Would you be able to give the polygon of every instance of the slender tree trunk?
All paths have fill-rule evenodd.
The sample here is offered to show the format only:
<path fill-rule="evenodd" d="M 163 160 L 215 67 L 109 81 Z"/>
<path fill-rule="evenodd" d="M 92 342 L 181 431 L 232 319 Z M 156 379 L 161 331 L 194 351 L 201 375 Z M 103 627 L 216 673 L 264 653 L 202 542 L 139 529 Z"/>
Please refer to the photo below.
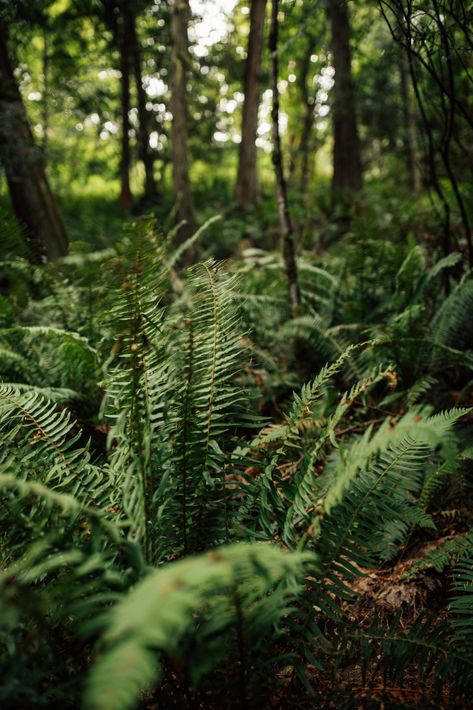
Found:
<path fill-rule="evenodd" d="M 332 197 L 335 205 L 340 201 L 349 200 L 352 194 L 362 188 L 362 174 L 358 133 L 356 116 L 355 91 L 351 68 L 350 29 L 347 0 L 328 0 L 328 16 L 331 28 L 331 41 L 333 61 L 335 72 L 334 82 L 333 125 L 334 142 L 333 157 Z"/>
<path fill-rule="evenodd" d="M 300 148 L 299 148 L 301 157 L 300 176 L 300 191 L 304 202 L 307 201 L 309 182 L 309 162 L 310 154 L 311 136 L 313 128 L 313 114 L 314 108 L 312 104 L 305 106 L 305 112 L 301 135 Z"/>
<path fill-rule="evenodd" d="M 171 134 L 173 176 L 174 192 L 177 205 L 176 215 L 179 220 L 185 220 L 186 224 L 179 232 L 181 240 L 185 240 L 195 231 L 196 225 L 189 175 L 189 167 L 187 137 L 188 133 L 187 124 L 187 103 L 186 99 L 187 67 L 189 59 L 188 46 L 187 24 L 190 11 L 188 0 L 171 0 L 171 7 L 172 65 L 171 92 L 171 111 L 173 116 Z"/>
<path fill-rule="evenodd" d="M 271 59 L 272 119 L 273 154 L 272 156 L 276 179 L 278 210 L 280 226 L 282 234 L 282 246 L 284 265 L 289 285 L 289 291 L 292 310 L 294 315 L 298 314 L 301 303 L 301 296 L 298 281 L 298 274 L 295 250 L 294 232 L 288 204 L 287 189 L 284 173 L 279 124 L 278 58 L 277 50 L 278 46 L 278 14 L 279 4 L 278 0 L 272 0 L 271 23 L 269 41 L 269 50 Z"/>
<path fill-rule="evenodd" d="M 47 160 L 49 129 L 49 57 L 48 34 L 48 30 L 46 27 L 43 31 L 43 45 L 42 68 L 42 125 L 43 132 L 41 145 L 46 163 Z"/>
<path fill-rule="evenodd" d="M 419 155 L 415 117 L 412 103 L 409 79 L 409 64 L 407 55 L 402 45 L 399 49 L 399 70 L 402 102 L 404 129 L 404 138 L 405 152 L 410 185 L 414 193 L 418 193 L 421 190 L 422 184 L 421 174 L 419 168 Z"/>
<path fill-rule="evenodd" d="M 8 51 L 8 34 L 6 25 L 0 20 L 0 158 L 4 167 L 15 214 L 37 246 L 37 257 L 46 256 L 49 260 L 67 254 L 68 242 L 65 226 L 56 201 L 51 191 L 46 175 L 42 151 L 35 143 L 20 92 L 15 79 L 12 65 Z"/>
<path fill-rule="evenodd" d="M 131 62 L 131 38 L 130 15 L 127 10 L 126 0 L 123 5 L 119 40 L 120 44 L 121 97 L 121 122 L 122 126 L 121 139 L 120 182 L 120 204 L 124 211 L 130 212 L 132 207 L 132 195 L 130 183 L 130 176 L 131 156 L 129 135 L 130 129 L 130 121 L 129 117 L 130 105 L 130 84 Z"/>
<path fill-rule="evenodd" d="M 145 173 L 144 190 L 144 197 L 146 201 L 155 201 L 157 197 L 157 190 L 154 175 L 154 160 L 152 150 L 150 146 L 149 114 L 146 108 L 146 92 L 143 85 L 141 53 L 136 28 L 136 17 L 132 9 L 128 6 L 130 32 L 132 45 L 133 63 L 133 70 L 137 93 L 138 114 L 139 122 L 139 154 L 144 166 Z"/>
<path fill-rule="evenodd" d="M 262 57 L 264 41 L 264 29 L 266 5 L 266 0 L 252 0 L 250 12 L 250 26 L 247 57 L 245 66 L 244 85 L 244 97 L 241 138 L 236 189 L 236 201 L 241 208 L 246 209 L 257 202 L 258 196 L 257 153 L 256 143 L 258 122 L 258 114 L 261 90 Z"/>
<path fill-rule="evenodd" d="M 315 96 L 309 91 L 307 83 L 311 62 L 311 58 L 315 45 L 315 38 L 309 37 L 305 55 L 303 61 L 300 74 L 300 89 L 304 107 L 304 112 L 302 128 L 299 147 L 299 152 L 301 161 L 300 170 L 300 190 L 305 203 L 308 193 L 309 171 L 309 155 L 311 138 L 314 122 L 314 112 Z"/>

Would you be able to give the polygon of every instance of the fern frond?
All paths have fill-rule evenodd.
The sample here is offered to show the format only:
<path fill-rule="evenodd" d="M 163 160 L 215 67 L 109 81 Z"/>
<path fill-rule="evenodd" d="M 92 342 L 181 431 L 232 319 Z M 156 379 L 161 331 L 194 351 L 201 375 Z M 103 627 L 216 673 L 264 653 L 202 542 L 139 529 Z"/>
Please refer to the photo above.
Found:
<path fill-rule="evenodd" d="M 401 682 L 408 672 L 415 667 L 420 678 L 431 680 L 434 693 L 440 693 L 448 680 L 461 695 L 468 697 L 473 685 L 473 663 L 469 652 L 458 646 L 453 638 L 449 635 L 448 626 L 424 614 L 420 614 L 411 626 L 406 631 L 402 628 L 400 615 L 391 622 L 389 629 L 384 628 L 376 621 L 366 630 L 353 626 L 347 633 L 345 638 L 351 645 L 350 654 L 353 658 L 362 659 L 364 678 L 368 675 L 370 663 L 375 653 L 381 659 L 384 681 Z"/>
<path fill-rule="evenodd" d="M 261 432 L 252 442 L 250 448 L 256 451 L 261 448 L 265 448 L 276 443 L 278 447 L 274 450 L 270 449 L 266 456 L 267 460 L 262 472 L 253 483 L 251 490 L 247 491 L 245 505 L 247 515 L 252 516 L 251 510 L 256 505 L 259 509 L 258 521 L 261 528 L 268 534 L 272 534 L 277 520 L 284 508 L 279 491 L 280 469 L 280 462 L 282 457 L 287 455 L 289 449 L 297 450 L 301 448 L 302 442 L 301 434 L 304 430 L 303 423 L 312 420 L 314 406 L 321 398 L 325 388 L 331 379 L 351 356 L 354 351 L 361 346 L 352 345 L 331 365 L 327 364 L 313 381 L 304 385 L 300 393 L 294 393 L 292 404 L 283 424 Z"/>
<path fill-rule="evenodd" d="M 161 334 L 165 310 L 160 304 L 167 274 L 163 265 L 164 254 L 148 224 L 142 224 L 137 232 L 128 253 L 118 266 L 120 281 L 110 319 L 116 338 L 107 367 L 106 395 L 103 405 L 104 412 L 113 425 L 109 437 L 109 446 L 112 450 L 110 464 L 125 516 L 130 523 L 129 538 L 143 544 L 147 560 L 151 559 L 152 553 L 150 536 L 151 517 L 150 506 L 155 485 L 151 486 L 151 459 L 152 433 L 158 422 L 162 406 L 159 400 L 161 388 L 169 377 L 169 368 L 164 364 L 165 349 Z"/>
<path fill-rule="evenodd" d="M 89 343 L 86 337 L 80 335 L 80 334 L 51 326 L 24 326 L 16 325 L 2 330 L 2 334 L 7 335 L 11 333 L 18 333 L 31 338 L 37 337 L 48 338 L 57 338 L 63 340 L 69 340 L 87 350 L 92 354 L 95 355 L 96 351 Z"/>
<path fill-rule="evenodd" d="M 199 624 L 195 615 L 211 616 L 216 612 L 212 608 L 216 602 L 217 620 L 222 595 L 231 601 L 227 614 L 233 609 L 233 619 L 226 618 L 225 624 L 237 622 L 237 614 L 233 602 L 236 589 L 244 609 L 265 597 L 266 614 L 252 619 L 252 623 L 259 623 L 258 633 L 276 623 L 286 611 L 287 598 L 282 608 L 267 595 L 277 584 L 288 584 L 291 596 L 296 595 L 300 587 L 303 565 L 310 557 L 294 553 L 288 554 L 273 546 L 246 544 L 220 548 L 204 555 L 170 564 L 153 572 L 111 611 L 107 629 L 102 638 L 102 651 L 91 672 L 85 698 L 86 707 L 96 710 L 123 710 L 134 707 L 140 692 L 150 685 L 158 683 L 162 673 L 158 653 L 174 656 L 178 655 L 181 641 L 185 633 L 199 634 Z"/>
<path fill-rule="evenodd" d="M 249 422 L 243 409 L 243 392 L 237 389 L 234 382 L 242 366 L 242 352 L 239 314 L 233 299 L 234 277 L 221 278 L 215 265 L 207 263 L 191 271 L 189 286 L 191 301 L 186 308 L 179 335 L 171 349 L 175 367 L 175 393 L 169 404 L 168 416 L 165 425 L 167 438 L 173 443 L 165 466 L 166 476 L 156 493 L 156 500 L 162 510 L 162 525 L 167 520 L 180 530 L 182 550 L 202 549 L 207 539 L 213 544 L 220 544 L 228 539 L 232 518 L 232 501 L 234 497 L 234 484 L 229 484 L 234 471 L 229 454 L 236 444 L 230 440 L 224 443 L 225 434 L 231 430 L 247 428 Z"/>
<path fill-rule="evenodd" d="M 308 512 L 314 505 L 314 492 L 317 486 L 316 480 L 317 476 L 314 470 L 314 466 L 324 447 L 328 442 L 336 446 L 336 428 L 345 414 L 353 405 L 355 401 L 359 398 L 370 388 L 384 379 L 391 381 L 394 376 L 392 370 L 380 368 L 375 372 L 354 385 L 349 392 L 344 394 L 335 411 L 328 419 L 326 423 L 322 428 L 315 442 L 304 454 L 303 460 L 299 470 L 295 477 L 290 507 L 288 508 L 284 525 L 283 537 L 287 544 L 295 545 L 297 538 L 297 530 L 308 519 Z"/>
<path fill-rule="evenodd" d="M 429 410 L 414 409 L 406 413 L 399 421 L 386 420 L 373 437 L 371 426 L 366 432 L 364 436 L 352 447 L 343 467 L 332 483 L 324 501 L 324 510 L 328 513 L 343 497 L 345 492 L 356 476 L 358 471 L 362 470 L 372 456 L 377 455 L 397 445 L 402 445 L 406 440 L 415 444 L 428 446 L 432 451 L 441 444 L 447 451 L 448 441 L 448 435 L 454 423 L 468 411 L 463 409 L 453 409 L 446 412 L 430 416 L 425 414 Z"/>
<path fill-rule="evenodd" d="M 406 571 L 406 576 L 409 578 L 424 570 L 433 568 L 438 574 L 449 567 L 453 567 L 458 561 L 470 556 L 473 545 L 473 531 L 470 530 L 467 534 L 461 533 L 450 537 L 446 539 L 438 541 L 433 549 L 418 557 Z"/>
<path fill-rule="evenodd" d="M 81 515 L 95 521 L 109 533 L 116 542 L 121 541 L 121 532 L 106 517 L 102 510 L 85 505 L 72 494 L 58 492 L 37 481 L 31 481 L 17 478 L 14 474 L 0 473 L 0 490 L 6 490 L 11 489 L 16 490 L 19 495 L 24 498 L 36 498 L 49 507 L 54 507 L 59 509 L 63 515 L 76 517 Z M 8 465 L 3 466 L 8 470 Z"/>
<path fill-rule="evenodd" d="M 425 465 L 434 450 L 445 441 L 452 426 L 463 412 L 459 410 L 437 415 L 424 417 L 414 411 L 406 414 L 395 426 L 388 420 L 373 435 L 371 427 L 345 452 L 338 468 L 326 482 L 322 476 L 314 496 L 312 522 L 300 545 L 310 544 L 320 556 L 324 576 L 314 591 L 317 605 L 330 615 L 339 613 L 339 604 L 333 598 L 349 598 L 353 596 L 351 584 L 362 573 L 362 569 L 372 567 L 378 559 L 390 559 L 397 551 L 413 525 L 433 527 L 432 519 L 419 508 L 416 501 L 422 489 Z"/>
<path fill-rule="evenodd" d="M 418 403 L 421 398 L 438 383 L 438 380 L 434 377 L 430 375 L 426 375 L 413 384 L 408 391 L 406 399 L 406 402 L 409 408 Z"/>
<path fill-rule="evenodd" d="M 0 385 L 0 437 L 5 448 L 4 456 L 17 451 L 16 460 L 25 476 L 35 478 L 49 487 L 58 488 L 78 497 L 82 502 L 106 500 L 111 486 L 111 481 L 107 473 L 91 463 L 88 446 L 78 446 L 82 433 L 76 422 L 68 411 L 49 401 L 38 390 L 14 385 Z"/>
<path fill-rule="evenodd" d="M 473 640 L 473 541 L 471 533 L 464 538 L 464 544 L 469 546 L 469 553 L 468 557 L 464 557 L 457 563 L 453 572 L 454 581 L 453 590 L 456 593 L 451 600 L 450 605 L 450 610 L 452 614 L 451 624 L 454 632 L 454 643 L 467 654 L 470 653 Z"/>
<path fill-rule="evenodd" d="M 469 325 L 473 316 L 473 279 L 464 279 L 442 303 L 432 321 L 427 337 L 432 346 L 431 367 L 439 367 L 444 361 L 449 348 L 459 351 L 472 350 L 473 346 Z"/>
<path fill-rule="evenodd" d="M 331 364 L 326 364 L 313 381 L 303 385 L 300 393 L 294 393 L 290 411 L 286 414 L 284 425 L 279 427 L 277 431 L 273 431 L 256 437 L 252 443 L 252 447 L 258 447 L 277 440 L 281 440 L 281 448 L 297 445 L 299 423 L 312 415 L 313 406 L 322 396 L 325 388 L 333 376 L 338 373 L 343 365 L 357 349 L 368 344 L 359 345 L 351 345 Z"/>
<path fill-rule="evenodd" d="M 215 215 L 209 219 L 190 237 L 184 242 L 177 247 L 167 260 L 167 267 L 170 271 L 179 262 L 183 254 L 192 247 L 209 227 L 222 219 L 222 215 Z"/>
<path fill-rule="evenodd" d="M 22 368 L 22 380 L 34 384 L 41 384 L 47 382 L 60 384 L 62 388 L 76 390 L 80 395 L 76 395 L 76 399 L 93 399 L 97 389 L 96 383 L 97 373 L 97 352 L 90 344 L 87 338 L 77 333 L 53 326 L 24 326 L 16 325 L 0 331 L 0 336 L 19 350 L 23 352 L 23 358 L 26 363 Z M 31 361 L 31 352 L 35 353 L 35 359 Z M 43 375 L 46 367 L 48 372 L 47 378 Z"/>

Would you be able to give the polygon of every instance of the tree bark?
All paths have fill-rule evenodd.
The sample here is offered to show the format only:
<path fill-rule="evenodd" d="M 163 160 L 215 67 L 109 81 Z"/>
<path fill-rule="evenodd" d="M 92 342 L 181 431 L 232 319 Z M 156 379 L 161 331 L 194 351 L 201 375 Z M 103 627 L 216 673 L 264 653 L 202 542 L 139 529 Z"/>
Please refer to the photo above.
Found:
<path fill-rule="evenodd" d="M 334 204 L 340 201 L 349 200 L 353 193 L 361 189 L 362 185 L 362 175 L 358 131 L 356 117 L 355 90 L 351 68 L 350 30 L 347 0 L 328 0 L 328 16 L 331 28 L 331 41 L 333 64 L 335 71 L 334 83 L 333 122 L 333 132 L 334 138 L 333 161 L 332 196 Z"/>
<path fill-rule="evenodd" d="M 146 92 L 143 85 L 141 53 L 136 28 L 136 17 L 132 10 L 129 6 L 126 11 L 129 15 L 129 23 L 132 46 L 133 62 L 133 70 L 137 94 L 139 129 L 138 137 L 139 141 L 139 154 L 145 170 L 144 195 L 145 200 L 152 202 L 157 200 L 157 190 L 154 175 L 154 162 L 152 150 L 150 146 L 149 114 L 146 108 Z"/>
<path fill-rule="evenodd" d="M 282 236 L 282 247 L 284 264 L 289 286 L 290 299 L 293 315 L 297 315 L 300 309 L 301 299 L 295 250 L 294 232 L 288 202 L 286 181 L 285 181 L 279 124 L 278 55 L 277 51 L 278 45 L 278 14 L 279 4 L 278 0 L 272 0 L 270 33 L 269 40 L 269 49 L 271 60 L 272 109 L 271 113 L 272 123 L 273 152 L 272 158 L 275 171 L 279 220 Z"/>
<path fill-rule="evenodd" d="M 13 68 L 8 49 L 8 31 L 4 22 L 0 20 L 0 159 L 4 167 L 14 211 L 18 219 L 25 227 L 35 246 L 34 258 L 43 258 L 54 259 L 67 253 L 68 241 L 65 226 L 56 201 L 52 193 L 47 179 L 42 151 L 36 144 L 29 124 L 25 107 L 14 76 Z"/>
<path fill-rule="evenodd" d="M 48 28 L 43 28 L 43 34 L 42 77 L 42 126 L 43 132 L 41 144 L 45 161 L 45 164 L 47 161 L 48 144 L 49 132 L 49 68 L 50 62 L 48 40 Z"/>
<path fill-rule="evenodd" d="M 306 52 L 303 59 L 300 75 L 300 89 L 304 107 L 304 114 L 299 147 L 299 153 L 301 158 L 300 175 L 300 191 L 304 202 L 307 202 L 309 177 L 309 155 L 311 138 L 314 122 L 314 112 L 315 96 L 309 91 L 307 83 L 311 64 L 311 59 L 315 46 L 315 38 L 309 36 Z"/>
<path fill-rule="evenodd" d="M 407 55 L 403 47 L 399 46 L 399 71 L 401 91 L 404 128 L 403 136 L 407 168 L 409 177 L 410 187 L 414 193 L 420 192 L 422 185 L 421 174 L 419 168 L 419 155 L 416 125 L 411 96 L 409 77 L 409 64 Z"/>
<path fill-rule="evenodd" d="M 261 90 L 262 57 L 264 41 L 264 29 L 266 5 L 266 0 L 252 0 L 250 14 L 250 25 L 247 57 L 245 65 L 244 86 L 244 98 L 240 150 L 236 189 L 236 200 L 241 209 L 247 209 L 258 201 L 257 151 L 256 144 L 258 121 L 258 114 Z"/>
<path fill-rule="evenodd" d="M 120 195 L 119 199 L 120 205 L 125 212 L 130 212 L 132 207 L 132 193 L 130 183 L 130 176 L 131 156 L 129 135 L 130 129 L 130 121 L 129 117 L 130 105 L 130 84 L 131 62 L 131 39 L 130 14 L 127 10 L 127 4 L 125 0 L 122 9 L 122 18 L 119 41 L 120 45 L 121 98 L 121 122 L 122 126 L 121 139 L 120 180 Z"/>
<path fill-rule="evenodd" d="M 179 221 L 185 220 L 186 224 L 179 231 L 181 241 L 185 240 L 195 231 L 196 225 L 189 175 L 189 165 L 187 141 L 188 132 L 187 125 L 187 103 L 186 99 L 187 67 L 189 61 L 187 24 L 190 11 L 188 0 L 171 0 L 172 69 L 171 86 L 171 110 L 172 114 L 171 141 L 174 193 L 177 205 L 176 214 Z"/>

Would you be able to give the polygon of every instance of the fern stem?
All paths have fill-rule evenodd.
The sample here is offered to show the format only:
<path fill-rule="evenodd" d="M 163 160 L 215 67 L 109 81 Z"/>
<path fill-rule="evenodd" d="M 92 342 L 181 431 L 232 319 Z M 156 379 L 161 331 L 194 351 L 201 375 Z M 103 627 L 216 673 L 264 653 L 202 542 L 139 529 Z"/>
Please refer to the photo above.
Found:
<path fill-rule="evenodd" d="M 188 554 L 187 519 L 187 497 L 188 493 L 187 488 L 188 462 L 187 444 L 190 432 L 190 399 L 193 380 L 194 338 L 193 323 L 191 318 L 189 325 L 188 352 L 187 379 L 185 392 L 183 418 L 184 422 L 182 438 L 182 533 L 184 554 Z"/>
<path fill-rule="evenodd" d="M 202 265 L 205 270 L 212 299 L 213 313 L 213 320 L 212 343 L 211 350 L 212 354 L 211 359 L 211 370 L 210 383 L 207 407 L 207 421 L 205 439 L 205 450 L 203 471 L 204 477 L 208 467 L 210 439 L 211 434 L 214 399 L 214 393 L 216 376 L 217 356 L 218 311 L 218 297 L 211 271 L 205 263 Z M 206 484 L 204 487 L 202 504 L 199 509 L 199 516 L 197 524 L 197 539 L 200 539 L 201 534 L 204 510 L 208 509 L 208 492 Z"/>
<path fill-rule="evenodd" d="M 218 300 L 214 282 L 209 268 L 204 263 L 204 267 L 206 270 L 210 289 L 211 289 L 213 305 L 213 328 L 212 351 L 211 381 L 210 385 L 208 406 L 207 419 L 206 447 L 205 452 L 205 468 L 207 468 L 208 460 L 208 454 L 210 438 L 214 398 L 214 393 L 216 374 L 217 352 L 218 313 Z"/>
<path fill-rule="evenodd" d="M 131 403 L 129 417 L 129 425 L 131 438 L 136 447 L 136 452 L 139 464 L 139 483 L 141 502 L 141 514 L 143 525 L 143 546 L 146 563 L 152 563 L 152 554 L 149 535 L 150 517 L 147 474 L 147 469 L 143 444 L 144 437 L 140 404 L 140 390 L 141 372 L 146 373 L 143 352 L 136 341 L 140 337 L 141 331 L 143 309 L 140 300 L 139 278 L 142 271 L 142 241 L 140 240 L 137 247 L 134 271 L 136 275 L 133 281 L 133 287 L 130 294 L 130 310 L 133 314 L 130 331 L 132 380 L 131 385 Z M 146 375 L 144 379 L 146 384 Z"/>

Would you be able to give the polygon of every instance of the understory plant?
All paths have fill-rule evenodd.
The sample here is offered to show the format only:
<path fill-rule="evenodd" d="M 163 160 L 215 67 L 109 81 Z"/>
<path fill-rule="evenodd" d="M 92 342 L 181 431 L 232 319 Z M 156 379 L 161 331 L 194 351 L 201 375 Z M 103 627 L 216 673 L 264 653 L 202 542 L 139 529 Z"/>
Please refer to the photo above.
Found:
<path fill-rule="evenodd" d="M 418 542 L 436 536 L 442 499 L 456 500 L 471 485 L 466 437 L 469 408 L 457 407 L 439 412 L 407 388 L 397 395 L 398 367 L 386 335 L 376 329 L 339 346 L 324 366 L 270 414 L 258 405 L 276 358 L 269 352 L 270 338 L 256 342 L 251 314 L 264 300 L 242 298 L 242 280 L 248 285 L 248 270 L 232 274 L 221 262 L 207 261 L 177 275 L 176 255 L 158 232 L 143 224 L 137 225 L 112 255 L 101 255 L 102 283 L 85 283 L 82 296 L 94 304 L 88 321 L 79 321 L 78 332 L 58 326 L 7 324 L 0 336 L 6 354 L 0 393 L 0 519 L 0 654 L 2 707 L 81 706 L 93 710 L 124 710 L 137 707 L 250 707 L 307 703 L 307 707 L 323 707 L 329 701 L 347 708 L 357 700 L 357 690 L 345 679 L 357 672 L 369 696 L 371 686 L 401 684 L 415 666 L 424 682 L 424 700 L 433 706 L 447 689 L 453 699 L 467 698 L 473 689 L 473 666 L 469 652 L 473 623 L 473 530 L 438 551 L 437 565 L 449 570 L 449 613 L 440 618 L 423 610 L 405 620 L 395 615 L 388 619 L 374 607 L 367 624 L 358 622 L 359 580 L 398 563 Z M 436 367 L 456 349 L 451 328 L 462 325 L 472 283 L 466 279 L 444 301 L 431 325 L 429 360 Z M 45 307 L 60 316 L 66 305 L 64 281 L 48 286 Z M 27 365 L 38 367 L 50 360 L 55 369 L 42 384 Z M 294 348 L 301 347 L 296 322 L 284 329 Z M 323 278 L 335 288 L 336 277 L 306 268 L 306 278 Z M 416 564 L 435 565 L 429 554 Z M 306 315 L 318 300 L 315 288 Z M 468 366 L 465 342 L 461 363 Z"/>

